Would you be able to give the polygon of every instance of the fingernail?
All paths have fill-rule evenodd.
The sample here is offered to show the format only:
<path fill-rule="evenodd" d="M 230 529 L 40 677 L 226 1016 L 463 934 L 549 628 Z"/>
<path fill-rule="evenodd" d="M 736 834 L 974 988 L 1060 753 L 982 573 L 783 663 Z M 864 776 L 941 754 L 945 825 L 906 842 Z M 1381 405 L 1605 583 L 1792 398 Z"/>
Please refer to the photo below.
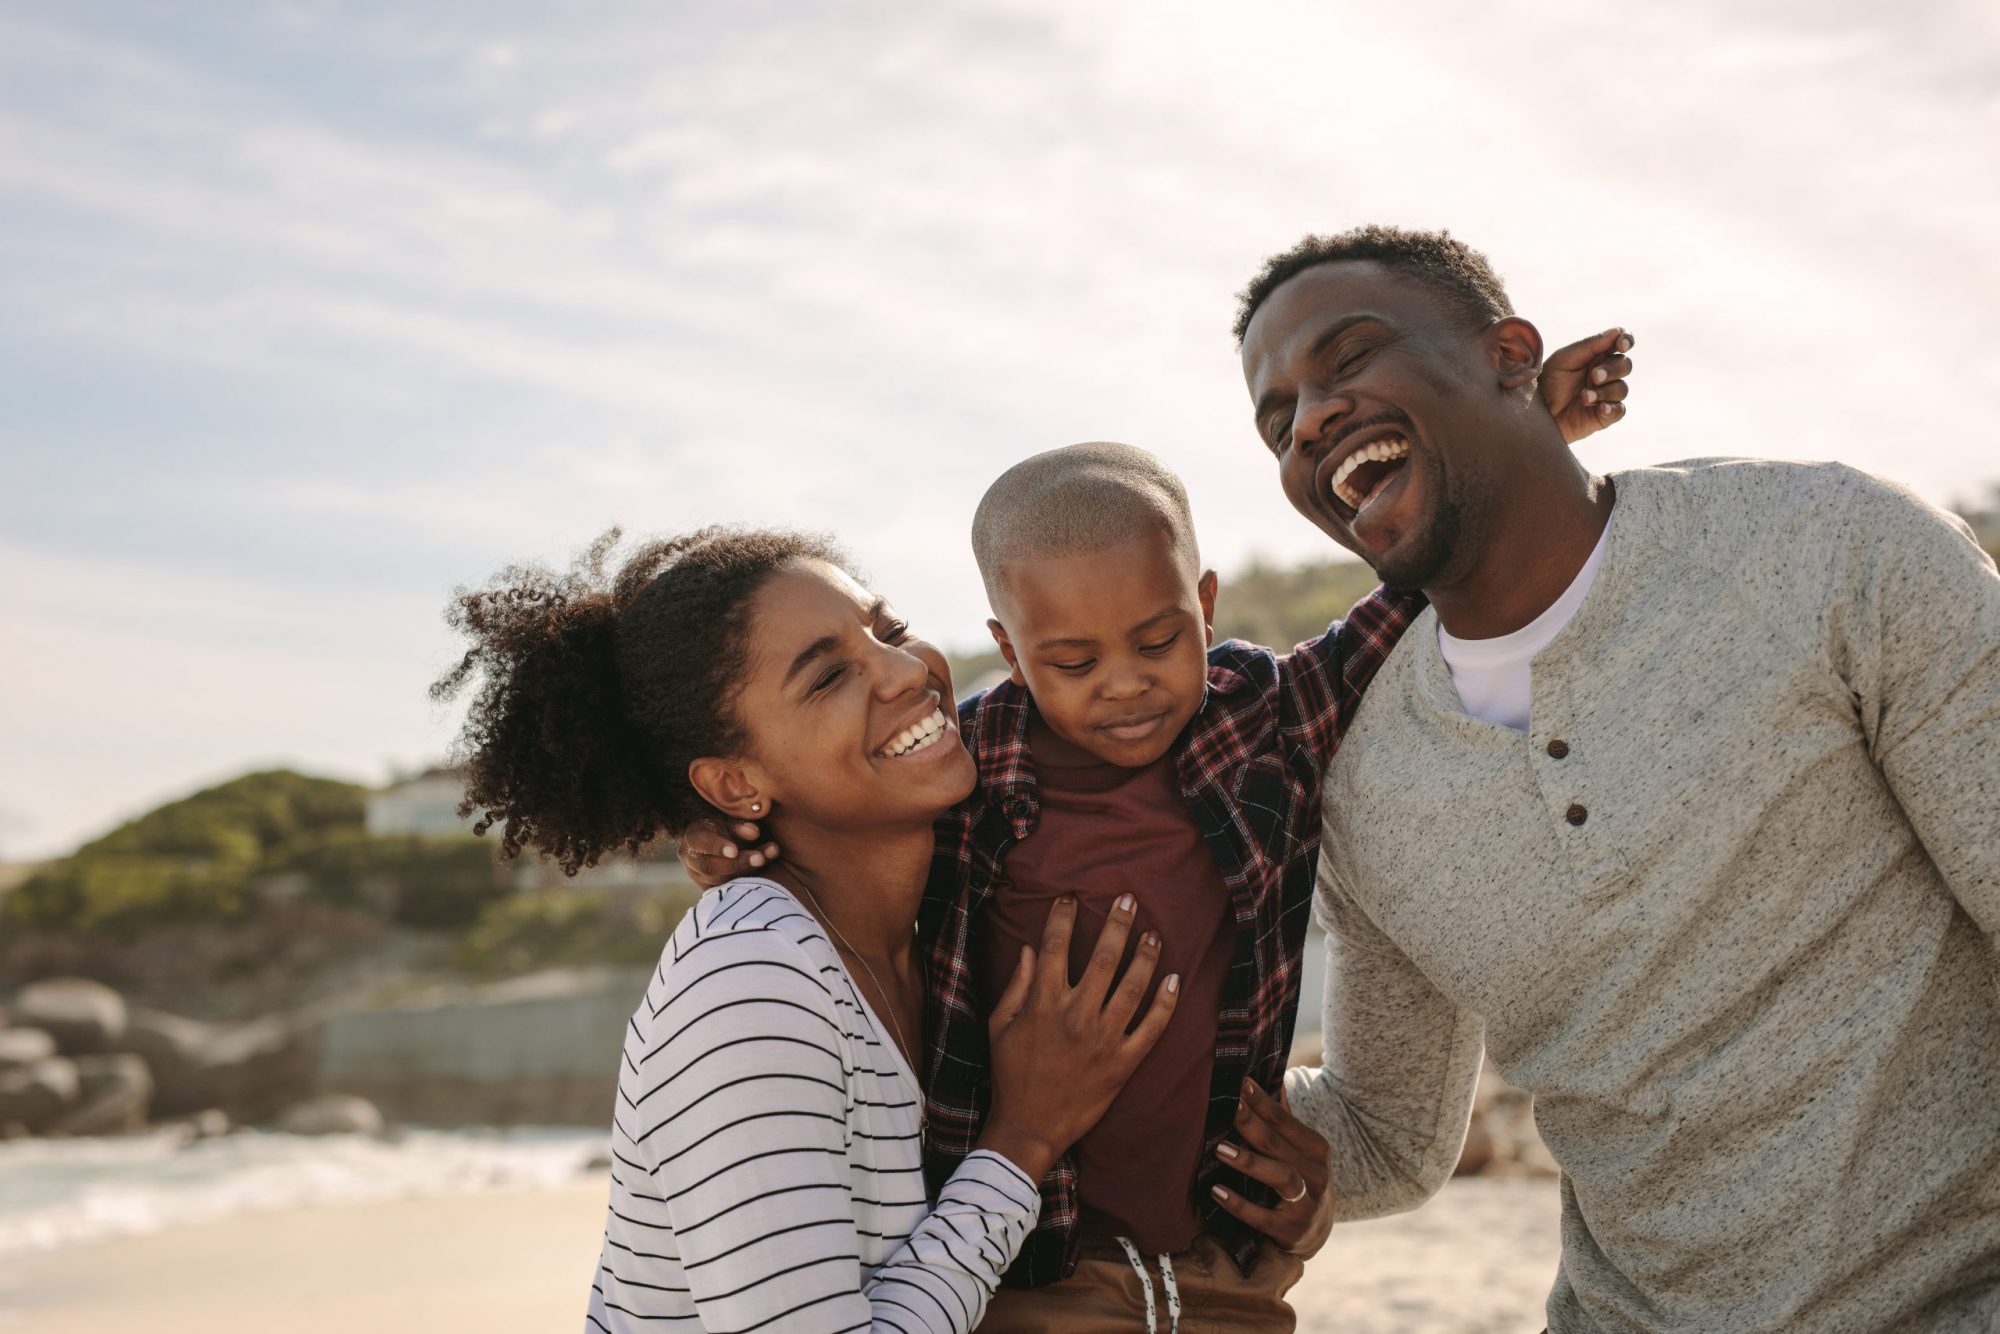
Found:
<path fill-rule="evenodd" d="M 1592 382 L 1596 384 L 1603 384 L 1608 378 L 1608 372 L 1604 367 L 1600 367 L 1593 370 L 1591 376 Z"/>
<path fill-rule="evenodd" d="M 720 854 L 726 858 L 735 858 L 738 854 L 738 848 L 733 844 L 724 844 Z"/>
<path fill-rule="evenodd" d="M 1116 905 L 1117 910 L 1122 913 L 1131 911 L 1135 901 L 1133 896 L 1128 893 L 1120 897 Z"/>
<path fill-rule="evenodd" d="M 1216 1152 L 1223 1158 L 1230 1161 L 1235 1161 L 1239 1155 L 1238 1151 L 1234 1146 L 1224 1142 L 1217 1145 Z"/>
<path fill-rule="evenodd" d="M 1168 994 L 1177 994 L 1180 983 L 1180 979 L 1178 974 L 1173 974 L 1168 977 L 1164 984 L 1164 988 Z"/>
<path fill-rule="evenodd" d="M 1227 1202 L 1230 1197 L 1230 1192 L 1225 1188 L 1220 1186 L 1212 1187 L 1212 1193 L 1218 1201 Z"/>
<path fill-rule="evenodd" d="M 762 867 L 764 864 L 764 859 L 761 853 L 752 852 L 748 859 L 750 865 L 754 868 Z"/>
<path fill-rule="evenodd" d="M 1628 336 L 1621 336 L 1617 343 L 1617 347 L 1620 352 L 1629 350 L 1632 345 L 1632 339 Z"/>
<path fill-rule="evenodd" d="M 1586 405 L 1593 404 L 1597 401 L 1597 395 L 1595 391 L 1590 389 L 1585 389 L 1581 395 L 1581 399 Z"/>

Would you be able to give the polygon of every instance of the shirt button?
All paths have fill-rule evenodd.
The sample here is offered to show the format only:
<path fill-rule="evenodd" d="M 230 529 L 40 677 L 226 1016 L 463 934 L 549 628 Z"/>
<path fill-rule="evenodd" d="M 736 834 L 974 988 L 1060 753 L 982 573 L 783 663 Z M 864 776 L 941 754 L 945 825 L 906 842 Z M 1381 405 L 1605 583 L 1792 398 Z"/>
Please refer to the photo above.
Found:
<path fill-rule="evenodd" d="M 1580 804 L 1572 804 L 1567 809 L 1566 816 L 1567 822 L 1574 826 L 1581 826 L 1586 822 L 1588 815 L 1586 808 Z"/>
<path fill-rule="evenodd" d="M 1570 751 L 1566 742 L 1560 739 L 1553 739 L 1547 744 L 1546 751 L 1549 756 L 1559 760 L 1566 757 Z"/>

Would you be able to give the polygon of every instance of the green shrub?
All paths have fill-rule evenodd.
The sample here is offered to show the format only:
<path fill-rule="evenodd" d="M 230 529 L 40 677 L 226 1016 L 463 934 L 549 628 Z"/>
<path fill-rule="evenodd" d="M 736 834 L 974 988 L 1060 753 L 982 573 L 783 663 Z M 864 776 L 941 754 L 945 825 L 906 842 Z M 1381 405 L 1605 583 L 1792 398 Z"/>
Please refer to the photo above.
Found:
<path fill-rule="evenodd" d="M 270 872 L 302 875 L 309 899 L 329 906 L 374 909 L 407 926 L 453 930 L 474 923 L 487 906 L 510 893 L 506 872 L 496 863 L 496 843 L 467 834 L 436 838 L 402 836 L 374 837 L 354 828 L 295 846 L 268 866 Z"/>
<path fill-rule="evenodd" d="M 455 962 L 466 972 L 485 977 L 510 976 L 551 967 L 601 965 L 648 965 L 655 962 L 677 923 L 700 895 L 692 886 L 644 894 L 562 886 L 539 892 L 521 893 L 489 905 L 460 943 Z"/>

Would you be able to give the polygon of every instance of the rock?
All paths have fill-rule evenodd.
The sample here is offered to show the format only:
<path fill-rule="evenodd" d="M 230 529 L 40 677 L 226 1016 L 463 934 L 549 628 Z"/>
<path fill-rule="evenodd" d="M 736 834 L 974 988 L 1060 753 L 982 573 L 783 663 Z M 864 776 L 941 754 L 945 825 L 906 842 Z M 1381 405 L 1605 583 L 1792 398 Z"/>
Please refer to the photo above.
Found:
<path fill-rule="evenodd" d="M 208 1108 L 189 1116 L 158 1124 L 158 1128 L 169 1133 L 183 1145 L 223 1136 L 233 1132 L 237 1128 L 225 1112 L 215 1108 Z"/>
<path fill-rule="evenodd" d="M 67 1059 L 52 1057 L 0 1074 L 0 1123 L 18 1122 L 30 1132 L 39 1132 L 79 1101 L 82 1092 L 76 1065 Z"/>
<path fill-rule="evenodd" d="M 119 994 L 101 983 L 81 978 L 59 978 L 31 984 L 18 993 L 13 1007 L 15 1022 L 24 1027 L 42 1029 L 51 1035 L 64 1055 L 87 1055 L 115 1051 L 123 1039 L 128 1021 L 126 1004 Z"/>
<path fill-rule="evenodd" d="M 1493 1161 L 1495 1154 L 1493 1139 L 1486 1125 L 1485 1118 L 1475 1114 L 1470 1123 L 1457 1165 L 1453 1175 L 1462 1176 L 1475 1175 L 1486 1169 Z"/>
<path fill-rule="evenodd" d="M 329 1094 L 316 1097 L 288 1108 L 279 1119 L 277 1128 L 287 1133 L 303 1135 L 357 1134 L 380 1135 L 384 1128 L 384 1120 L 378 1109 L 367 1100 L 347 1095 Z"/>
<path fill-rule="evenodd" d="M 122 1048 L 144 1059 L 155 1080 L 155 1114 L 166 1118 L 190 1113 L 212 1104 L 203 1101 L 203 1053 L 218 1031 L 214 1025 L 143 1007 L 132 1007 Z"/>
<path fill-rule="evenodd" d="M 133 1054 L 80 1057 L 75 1060 L 81 1091 L 78 1103 L 49 1125 L 49 1133 L 82 1136 L 110 1135 L 144 1130 L 154 1085 L 144 1060 Z"/>
<path fill-rule="evenodd" d="M 0 1072 L 14 1069 L 56 1056 L 57 1048 L 54 1038 L 45 1031 L 28 1028 L 0 1029 Z"/>
<path fill-rule="evenodd" d="M 204 1139 L 217 1138 L 230 1133 L 236 1128 L 227 1114 L 218 1108 L 208 1108 L 189 1117 L 184 1123 L 188 1128 L 192 1139 Z"/>
<path fill-rule="evenodd" d="M 280 1016 L 232 1026 L 211 1025 L 154 1010 L 136 1009 L 123 1046 L 146 1060 L 155 1082 L 153 1109 L 155 1116 L 177 1117 L 217 1108 L 237 1122 L 261 1121 L 314 1094 L 316 1086 L 318 1028 Z"/>

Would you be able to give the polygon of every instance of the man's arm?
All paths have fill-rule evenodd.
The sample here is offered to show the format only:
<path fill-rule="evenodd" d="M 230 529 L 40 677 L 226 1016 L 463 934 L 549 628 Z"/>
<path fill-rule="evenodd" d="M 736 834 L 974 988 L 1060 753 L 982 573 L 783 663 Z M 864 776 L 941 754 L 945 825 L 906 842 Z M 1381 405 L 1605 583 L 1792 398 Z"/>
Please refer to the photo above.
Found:
<path fill-rule="evenodd" d="M 1326 1139 L 1332 1150 L 1331 1185 L 1336 1221 L 1353 1221 L 1413 1209 L 1442 1187 L 1454 1172 L 1466 1132 L 1481 1059 L 1483 1021 L 1443 996 L 1340 886 L 1330 860 L 1323 852 L 1315 912 L 1326 933 L 1328 954 L 1323 1022 L 1323 1067 L 1288 1070 L 1285 1089 L 1292 1113 Z"/>
<path fill-rule="evenodd" d="M 1871 754 L 1953 896 L 1990 939 L 2000 942 L 2000 574 L 1962 521 L 1897 488 L 1866 477 L 1858 481 L 1831 590 L 1831 653 L 1854 698 Z"/>

